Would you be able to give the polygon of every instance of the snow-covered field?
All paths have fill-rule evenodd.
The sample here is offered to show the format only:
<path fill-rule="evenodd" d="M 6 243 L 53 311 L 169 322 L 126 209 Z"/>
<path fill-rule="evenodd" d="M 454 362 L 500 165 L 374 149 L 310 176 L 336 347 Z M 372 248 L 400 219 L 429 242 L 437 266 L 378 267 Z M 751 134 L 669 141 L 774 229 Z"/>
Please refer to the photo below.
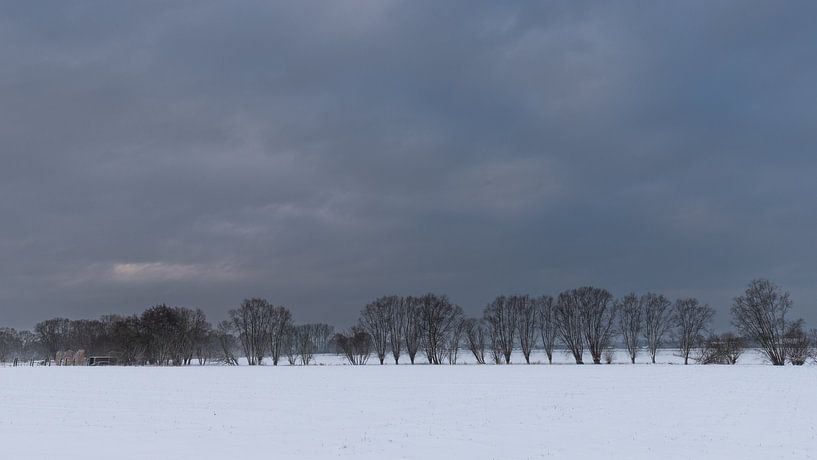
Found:
<path fill-rule="evenodd" d="M 817 366 L 775 368 L 765 365 L 712 366 L 620 365 L 380 366 L 239 367 L 139 368 L 0 367 L 0 459 L 257 459 L 284 458 L 449 459 L 622 458 L 626 459 L 725 458 L 817 458 Z M 337 357 L 323 356 L 319 362 L 338 363 Z"/>

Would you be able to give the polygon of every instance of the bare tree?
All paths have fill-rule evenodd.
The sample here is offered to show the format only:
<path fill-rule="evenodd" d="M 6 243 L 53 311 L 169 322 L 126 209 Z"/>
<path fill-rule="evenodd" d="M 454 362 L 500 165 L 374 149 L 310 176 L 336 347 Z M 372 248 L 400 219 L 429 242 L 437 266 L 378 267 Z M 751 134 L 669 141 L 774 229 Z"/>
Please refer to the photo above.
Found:
<path fill-rule="evenodd" d="M 146 345 L 146 359 L 149 364 L 162 366 L 171 365 L 179 366 L 183 364 L 183 342 L 184 338 L 183 315 L 183 309 L 168 306 L 163 303 L 149 308 L 142 313 L 139 323 L 141 332 L 145 339 Z"/>
<path fill-rule="evenodd" d="M 643 321 L 643 307 L 642 303 L 634 293 L 630 293 L 617 301 L 617 309 L 619 312 L 619 327 L 625 343 L 631 363 L 635 364 L 636 357 L 640 347 L 639 341 L 641 336 Z"/>
<path fill-rule="evenodd" d="M 315 324 L 306 324 L 295 327 L 295 343 L 300 360 L 302 365 L 309 365 L 312 360 L 313 360 L 316 349 L 315 336 L 320 329 L 321 325 Z"/>
<path fill-rule="evenodd" d="M 329 345 L 334 334 L 334 327 L 330 325 L 322 323 L 313 324 L 313 332 L 314 348 L 316 353 L 329 353 Z"/>
<path fill-rule="evenodd" d="M 202 310 L 198 309 L 195 310 L 184 308 L 178 309 L 180 323 L 181 335 L 179 343 L 181 349 L 180 354 L 182 358 L 182 363 L 186 365 L 190 365 L 196 351 L 202 352 L 207 343 L 208 335 L 211 329 L 211 325 L 207 322 L 206 317 Z"/>
<path fill-rule="evenodd" d="M 147 340 L 143 333 L 140 318 L 134 315 L 125 317 L 112 315 L 103 317 L 102 321 L 105 326 L 106 332 L 108 339 L 109 350 L 116 350 L 120 364 L 128 366 L 144 363 L 147 350 Z"/>
<path fill-rule="evenodd" d="M 267 342 L 272 360 L 274 365 L 278 365 L 280 358 L 285 351 L 285 349 L 288 344 L 290 330 L 292 326 L 292 314 L 288 309 L 282 306 L 274 307 L 270 306 L 270 323 L 267 335 Z"/>
<path fill-rule="evenodd" d="M 423 331 L 419 306 L 421 300 L 417 297 L 409 296 L 404 299 L 404 303 L 406 314 L 404 335 L 404 339 L 406 347 L 406 351 L 409 355 L 410 363 L 414 365 L 417 352 L 419 351 L 422 341 L 422 335 Z"/>
<path fill-rule="evenodd" d="M 538 313 L 538 325 L 543 344 L 543 348 L 550 364 L 552 364 L 553 356 L 553 351 L 555 347 L 557 338 L 557 331 L 555 318 L 554 314 L 555 306 L 553 298 L 549 296 L 540 296 L 536 301 Z"/>
<path fill-rule="evenodd" d="M 613 296 L 606 290 L 587 286 L 578 289 L 582 321 L 586 343 L 595 364 L 601 364 L 603 351 L 609 347 L 615 320 L 615 306 L 612 302 Z"/>
<path fill-rule="evenodd" d="M 704 341 L 702 345 L 696 361 L 702 364 L 721 364 L 732 365 L 736 364 L 745 347 L 745 342 L 742 338 L 731 333 L 727 333 L 719 336 L 714 334 Z"/>
<path fill-rule="evenodd" d="M 732 365 L 737 364 L 738 359 L 742 355 L 746 348 L 746 341 L 741 337 L 732 333 L 725 333 L 720 336 L 720 354 L 723 356 L 726 363 Z"/>
<path fill-rule="evenodd" d="M 406 299 L 396 296 L 392 296 L 389 303 L 390 307 L 389 309 L 388 332 L 391 350 L 395 364 L 399 364 L 399 359 L 401 355 L 403 346 L 408 316 L 408 311 Z"/>
<path fill-rule="evenodd" d="M 647 293 L 641 297 L 640 302 L 642 305 L 644 318 L 643 333 L 646 344 L 652 363 L 656 364 L 656 355 L 659 348 L 663 345 L 664 337 L 672 327 L 673 323 L 672 318 L 672 304 L 665 296 L 652 293 Z"/>
<path fill-rule="evenodd" d="M 18 333 L 15 329 L 8 328 L 0 328 L 0 364 L 7 363 L 13 354 L 21 347 L 20 340 Z"/>
<path fill-rule="evenodd" d="M 511 297 L 511 302 L 517 312 L 517 329 L 519 337 L 520 347 L 527 364 L 530 364 L 530 356 L 533 349 L 536 345 L 537 337 L 539 330 L 537 327 L 537 319 L 539 312 L 538 303 L 527 295 Z"/>
<path fill-rule="evenodd" d="M 66 349 L 82 350 L 93 355 L 98 353 L 102 347 L 105 336 L 105 325 L 100 320 L 73 320 L 69 322 Z"/>
<path fill-rule="evenodd" d="M 501 352 L 506 364 L 510 363 L 512 353 L 514 344 L 514 338 L 517 328 L 518 308 L 517 310 L 515 297 L 499 296 L 492 303 L 485 307 L 484 314 L 484 318 L 489 327 L 494 346 L 498 348 Z"/>
<path fill-rule="evenodd" d="M 418 307 L 420 318 L 424 350 L 430 364 L 441 365 L 450 345 L 452 333 L 462 315 L 462 311 L 460 307 L 451 303 L 445 295 L 440 296 L 433 294 L 427 294 L 419 298 Z"/>
<path fill-rule="evenodd" d="M 455 320 L 450 333 L 446 352 L 448 363 L 453 365 L 457 363 L 458 355 L 461 346 L 465 323 L 465 319 L 462 314 L 459 314 Z"/>
<path fill-rule="evenodd" d="M 497 337 L 497 329 L 487 324 L 487 321 L 485 321 L 488 330 L 488 334 L 490 341 L 490 354 L 492 362 L 497 365 L 502 364 L 503 358 L 503 353 L 501 344 L 502 340 Z"/>
<path fill-rule="evenodd" d="M 801 319 L 788 324 L 784 338 L 785 354 L 789 362 L 793 365 L 800 366 L 806 363 L 806 361 L 814 356 L 813 352 L 811 339 L 804 329 L 804 321 Z"/>
<path fill-rule="evenodd" d="M 34 331 L 40 344 L 43 346 L 48 361 L 55 360 L 57 352 L 62 350 L 66 344 L 70 330 L 70 320 L 63 318 L 55 318 L 38 323 L 35 327 Z"/>
<path fill-rule="evenodd" d="M 239 309 L 230 310 L 229 314 L 249 365 L 259 365 L 263 363 L 264 354 L 270 341 L 270 335 L 272 328 L 274 307 L 266 300 L 261 298 L 244 299 Z"/>
<path fill-rule="evenodd" d="M 575 289 L 560 293 L 554 309 L 554 315 L 556 330 L 563 343 L 574 358 L 577 364 L 583 364 L 584 338 L 583 316 L 581 312 L 581 295 L 579 291 Z"/>
<path fill-rule="evenodd" d="M 714 315 L 714 310 L 707 304 L 702 304 L 695 298 L 678 299 L 674 306 L 674 314 L 679 342 L 679 346 L 685 365 L 688 363 L 692 350 L 700 344 L 703 339 L 702 335 L 707 329 L 709 323 Z"/>
<path fill-rule="evenodd" d="M 784 338 L 787 331 L 786 315 L 792 306 L 789 294 L 770 281 L 763 279 L 756 279 L 751 281 L 743 296 L 735 297 L 731 310 L 733 317 L 733 323 L 744 336 L 757 344 L 770 362 L 774 365 L 784 365 L 786 360 Z"/>
<path fill-rule="evenodd" d="M 488 335 L 484 321 L 478 319 L 470 318 L 465 321 L 463 326 L 466 340 L 470 351 L 472 352 L 478 364 L 485 364 L 485 358 L 486 340 Z"/>
<path fill-rule="evenodd" d="M 286 327 L 283 335 L 282 346 L 283 353 L 286 357 L 289 365 L 294 366 L 298 361 L 298 347 L 297 326 L 291 324 Z"/>
<path fill-rule="evenodd" d="M 377 357 L 381 365 L 383 366 L 389 342 L 389 336 L 391 317 L 391 311 L 395 296 L 388 296 L 379 298 L 373 302 L 366 305 L 361 312 L 359 321 L 360 325 L 370 336 Z"/>
<path fill-rule="evenodd" d="M 215 334 L 221 351 L 223 363 L 233 366 L 238 366 L 239 362 L 235 355 L 236 345 L 236 338 L 232 333 L 234 326 L 231 321 L 223 321 L 218 324 Z"/>
<path fill-rule="evenodd" d="M 358 327 L 354 327 L 349 333 L 337 333 L 333 340 L 337 347 L 339 353 L 343 354 L 349 364 L 356 365 L 365 365 L 371 354 L 371 340 L 368 333 Z"/>

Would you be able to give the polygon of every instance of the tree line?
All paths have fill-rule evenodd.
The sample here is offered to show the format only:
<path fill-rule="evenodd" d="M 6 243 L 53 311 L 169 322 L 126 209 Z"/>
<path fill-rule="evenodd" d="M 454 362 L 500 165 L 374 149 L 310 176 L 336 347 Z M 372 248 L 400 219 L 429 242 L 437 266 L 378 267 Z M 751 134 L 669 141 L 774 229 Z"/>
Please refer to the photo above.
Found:
<path fill-rule="evenodd" d="M 542 350 L 550 364 L 559 349 L 570 355 L 580 365 L 588 353 L 594 364 L 611 363 L 613 346 L 622 345 L 633 364 L 642 353 L 654 364 L 658 350 L 673 343 L 686 365 L 691 361 L 707 364 L 735 364 L 747 347 L 757 348 L 770 363 L 801 365 L 814 358 L 815 332 L 806 332 L 803 320 L 788 319 L 792 304 L 788 293 L 766 279 L 755 279 L 733 302 L 731 313 L 735 332 L 714 335 L 710 328 L 715 309 L 691 297 L 672 300 L 658 293 L 628 294 L 617 299 L 605 289 L 588 286 L 563 291 L 557 296 L 501 295 L 485 306 L 480 317 L 469 317 L 446 296 L 431 293 L 418 296 L 383 296 L 364 306 L 354 327 L 337 333 L 331 325 L 321 323 L 295 324 L 289 309 L 260 298 L 247 299 L 227 313 L 227 319 L 212 325 L 201 310 L 163 305 L 152 306 L 139 315 L 108 315 L 96 320 L 51 319 L 38 323 L 32 332 L 0 328 L 0 362 L 20 361 L 64 365 L 84 364 L 92 356 L 111 356 L 120 365 L 180 366 L 215 362 L 237 366 L 242 356 L 249 365 L 262 365 L 267 357 L 275 366 L 284 359 L 291 365 L 311 365 L 317 353 L 338 352 L 350 365 L 366 364 L 373 355 L 383 365 L 390 357 L 396 365 L 406 356 L 412 365 L 420 358 L 430 364 L 456 364 L 461 351 L 470 352 L 478 364 L 510 364 L 515 350 L 530 365 L 533 350 Z"/>

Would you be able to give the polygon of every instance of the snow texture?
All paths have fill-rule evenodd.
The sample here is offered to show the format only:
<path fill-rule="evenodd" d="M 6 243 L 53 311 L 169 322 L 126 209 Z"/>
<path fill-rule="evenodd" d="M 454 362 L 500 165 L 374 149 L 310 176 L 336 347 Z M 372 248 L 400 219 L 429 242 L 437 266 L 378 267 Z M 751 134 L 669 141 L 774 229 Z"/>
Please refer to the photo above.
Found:
<path fill-rule="evenodd" d="M 775 368 L 769 365 L 701 366 L 619 364 L 615 365 L 536 365 L 486 366 L 373 365 L 358 367 L 337 365 L 261 367 L 118 368 L 0 367 L 0 459 L 259 459 L 281 458 L 418 459 L 527 459 L 552 458 L 701 459 L 797 459 L 814 458 L 817 432 L 817 366 Z M 323 364 L 339 364 L 337 357 L 321 356 Z"/>

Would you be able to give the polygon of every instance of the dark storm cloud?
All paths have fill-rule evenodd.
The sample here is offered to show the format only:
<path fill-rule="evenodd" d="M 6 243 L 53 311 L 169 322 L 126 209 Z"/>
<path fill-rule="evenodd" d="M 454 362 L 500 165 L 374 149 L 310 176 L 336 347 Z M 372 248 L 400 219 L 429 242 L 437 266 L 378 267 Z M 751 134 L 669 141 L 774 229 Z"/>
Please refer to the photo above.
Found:
<path fill-rule="evenodd" d="M 215 319 L 246 296 L 264 296 L 293 308 L 299 321 L 323 320 L 346 326 L 363 303 L 383 293 L 445 292 L 472 313 L 499 292 L 549 293 L 589 282 L 616 292 L 657 290 L 673 296 L 694 295 L 720 308 L 719 324 L 726 327 L 728 302 L 752 277 L 768 276 L 792 291 L 799 314 L 817 322 L 811 300 L 817 292 L 815 116 L 817 112 L 817 33 L 811 24 L 816 8 L 810 3 L 775 5 L 765 2 L 520 4 L 465 2 L 256 2 L 22 3 L 0 6 L 0 323 L 27 327 L 48 316 L 91 317 L 114 311 L 135 312 L 156 301 L 203 308 Z"/>

